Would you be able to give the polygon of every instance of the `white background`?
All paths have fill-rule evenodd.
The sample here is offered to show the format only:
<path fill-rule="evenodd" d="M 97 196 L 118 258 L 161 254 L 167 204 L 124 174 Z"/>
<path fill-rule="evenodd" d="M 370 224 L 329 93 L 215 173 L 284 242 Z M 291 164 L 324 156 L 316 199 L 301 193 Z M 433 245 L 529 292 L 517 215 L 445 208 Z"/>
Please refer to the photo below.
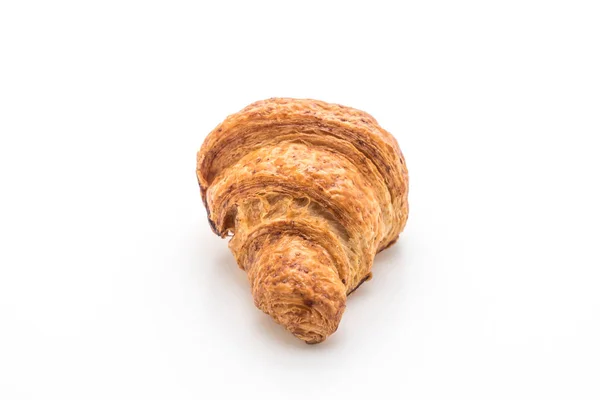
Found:
<path fill-rule="evenodd" d="M 541 1 L 287 2 L 71 1 L 8 1 L 0 4 L 0 399 L 203 399 L 236 398 L 285 399 L 359 398 L 446 399 L 600 399 L 600 160 L 600 7 L 598 1 Z M 410 218 L 399 243 L 376 258 L 373 279 L 352 295 L 338 332 L 321 345 L 307 346 L 290 335 L 254 307 L 246 277 L 237 267 L 224 241 L 211 234 L 201 202 L 195 175 L 195 155 L 206 134 L 225 117 L 253 101 L 274 96 L 307 97 L 345 104 L 368 111 L 398 138 L 410 170 Z"/>

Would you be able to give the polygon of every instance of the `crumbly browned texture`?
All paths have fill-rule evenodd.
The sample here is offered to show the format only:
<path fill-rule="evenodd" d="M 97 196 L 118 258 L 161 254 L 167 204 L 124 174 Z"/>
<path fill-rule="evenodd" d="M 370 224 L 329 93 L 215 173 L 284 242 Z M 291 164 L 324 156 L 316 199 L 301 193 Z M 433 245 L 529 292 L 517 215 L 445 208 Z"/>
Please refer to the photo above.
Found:
<path fill-rule="evenodd" d="M 375 254 L 394 243 L 405 225 L 408 214 L 408 175 L 403 156 L 394 137 L 378 125 L 372 116 L 356 109 L 309 99 L 275 98 L 254 103 L 228 117 L 209 134 L 198 153 L 197 174 L 212 231 L 222 237 L 233 235 L 229 245 L 240 267 L 247 272 L 256 306 L 268 314 L 299 338 L 309 343 L 320 343 L 336 330 L 345 308 L 346 296 L 371 276 L 371 270 Z"/>

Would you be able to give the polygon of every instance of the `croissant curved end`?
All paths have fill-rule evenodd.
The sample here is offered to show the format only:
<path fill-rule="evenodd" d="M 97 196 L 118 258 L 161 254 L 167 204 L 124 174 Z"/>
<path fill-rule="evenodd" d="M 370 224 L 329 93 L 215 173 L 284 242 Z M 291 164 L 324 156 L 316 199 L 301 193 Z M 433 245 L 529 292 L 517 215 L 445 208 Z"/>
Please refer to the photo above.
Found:
<path fill-rule="evenodd" d="M 351 108 L 309 99 L 275 98 L 254 103 L 237 113 L 229 116 L 207 136 L 197 156 L 197 176 L 211 229 L 221 237 L 232 236 L 229 245 L 240 267 L 247 272 L 256 306 L 296 336 L 308 343 L 319 343 L 336 331 L 346 305 L 346 297 L 372 276 L 371 271 L 375 254 L 393 244 L 405 226 L 408 215 L 408 171 L 397 141 L 368 114 Z"/>

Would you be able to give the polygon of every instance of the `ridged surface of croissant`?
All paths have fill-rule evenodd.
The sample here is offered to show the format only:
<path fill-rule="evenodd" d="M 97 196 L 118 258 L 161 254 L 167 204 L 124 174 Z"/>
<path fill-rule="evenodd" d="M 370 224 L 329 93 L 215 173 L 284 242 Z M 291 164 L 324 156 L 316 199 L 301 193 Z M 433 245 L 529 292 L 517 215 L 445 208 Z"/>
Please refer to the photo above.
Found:
<path fill-rule="evenodd" d="M 371 277 L 371 270 L 375 254 L 394 243 L 405 225 L 408 214 L 408 175 L 403 156 L 395 139 L 368 114 L 351 108 L 309 99 L 275 98 L 254 103 L 237 113 L 229 116 L 209 134 L 198 153 L 197 174 L 212 231 L 223 237 L 232 235 L 229 245 L 240 267 L 247 272 L 256 306 L 272 317 L 299 338 L 309 343 L 320 343 L 337 329 L 346 304 L 346 296 Z"/>

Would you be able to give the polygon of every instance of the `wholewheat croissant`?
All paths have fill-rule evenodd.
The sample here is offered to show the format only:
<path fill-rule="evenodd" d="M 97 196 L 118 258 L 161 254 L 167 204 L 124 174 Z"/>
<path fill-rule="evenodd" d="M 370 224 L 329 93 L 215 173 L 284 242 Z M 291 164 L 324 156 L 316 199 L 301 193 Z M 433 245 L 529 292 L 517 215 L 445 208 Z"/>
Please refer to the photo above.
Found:
<path fill-rule="evenodd" d="M 247 272 L 255 304 L 296 336 L 308 343 L 319 343 L 336 331 L 346 304 L 346 297 L 370 277 L 375 254 L 394 243 L 405 226 L 408 213 L 408 175 L 403 156 L 394 137 L 379 126 L 372 116 L 356 109 L 314 100 L 276 98 L 257 102 L 228 117 L 209 134 L 198 153 L 197 174 L 211 229 L 221 237 L 232 236 L 229 245 L 240 268 Z"/>

